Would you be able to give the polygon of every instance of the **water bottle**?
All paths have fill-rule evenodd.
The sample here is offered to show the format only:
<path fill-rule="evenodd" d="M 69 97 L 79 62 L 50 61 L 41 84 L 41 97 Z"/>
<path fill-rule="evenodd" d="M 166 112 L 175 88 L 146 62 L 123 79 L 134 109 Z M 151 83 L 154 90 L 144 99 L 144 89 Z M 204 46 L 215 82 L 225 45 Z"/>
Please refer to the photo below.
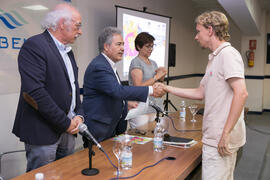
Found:
<path fill-rule="evenodd" d="M 162 151 L 163 141 L 163 135 L 162 128 L 160 124 L 161 123 L 157 123 L 156 127 L 154 131 L 154 135 L 153 146 L 155 152 L 160 152 Z"/>
<path fill-rule="evenodd" d="M 124 135 L 123 143 L 123 147 L 121 157 L 121 165 L 122 169 L 127 170 L 131 168 L 132 166 L 132 143 L 131 143 L 129 135 L 125 134 L 127 135 Z"/>
<path fill-rule="evenodd" d="M 180 112 L 179 116 L 180 114 L 180 119 L 183 120 L 185 120 L 186 116 L 186 107 L 185 102 L 183 99 L 180 104 Z"/>
<path fill-rule="evenodd" d="M 36 173 L 35 176 L 35 180 L 44 180 L 44 174 L 42 173 Z"/>

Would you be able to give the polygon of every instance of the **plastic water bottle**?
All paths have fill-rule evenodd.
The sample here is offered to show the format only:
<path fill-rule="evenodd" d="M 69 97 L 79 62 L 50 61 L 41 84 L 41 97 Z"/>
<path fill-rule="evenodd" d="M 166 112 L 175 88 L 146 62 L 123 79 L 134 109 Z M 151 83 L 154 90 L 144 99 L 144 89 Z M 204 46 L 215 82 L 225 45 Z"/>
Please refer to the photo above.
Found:
<path fill-rule="evenodd" d="M 183 120 L 185 120 L 186 116 L 186 107 L 185 102 L 183 99 L 180 104 L 180 112 L 179 116 L 180 114 L 180 119 Z"/>
<path fill-rule="evenodd" d="M 154 135 L 153 144 L 154 151 L 159 152 L 163 151 L 162 150 L 163 142 L 163 137 L 162 128 L 159 122 L 158 124 L 157 122 L 156 127 L 154 131 Z"/>
<path fill-rule="evenodd" d="M 124 136 L 123 143 L 123 147 L 121 157 L 121 167 L 126 170 L 132 168 L 132 144 L 130 140 L 130 136 L 127 134 L 125 135 Z"/>
<path fill-rule="evenodd" d="M 44 174 L 42 173 L 36 173 L 35 176 L 35 180 L 44 180 Z"/>

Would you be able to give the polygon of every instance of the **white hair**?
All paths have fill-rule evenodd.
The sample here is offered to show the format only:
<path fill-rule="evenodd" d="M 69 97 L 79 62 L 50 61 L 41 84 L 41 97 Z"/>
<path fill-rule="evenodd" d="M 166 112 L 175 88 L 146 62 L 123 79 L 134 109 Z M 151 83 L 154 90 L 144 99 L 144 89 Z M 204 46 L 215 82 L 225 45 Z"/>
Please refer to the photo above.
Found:
<path fill-rule="evenodd" d="M 57 9 L 49 12 L 45 17 L 41 24 L 42 29 L 50 29 L 50 28 L 54 31 L 56 31 L 58 23 L 60 19 L 64 18 L 66 23 L 71 23 L 72 16 L 72 12 L 68 9 L 67 8 L 63 9 Z"/>

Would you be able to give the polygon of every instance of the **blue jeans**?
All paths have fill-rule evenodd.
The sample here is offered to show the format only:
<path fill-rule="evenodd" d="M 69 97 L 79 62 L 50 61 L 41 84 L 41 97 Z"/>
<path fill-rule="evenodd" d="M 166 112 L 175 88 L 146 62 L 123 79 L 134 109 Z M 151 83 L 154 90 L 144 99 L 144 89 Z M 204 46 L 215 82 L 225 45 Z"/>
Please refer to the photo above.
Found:
<path fill-rule="evenodd" d="M 27 160 L 27 172 L 40 167 L 56 160 L 71 154 L 74 152 L 75 144 L 75 137 L 71 134 L 67 133 L 63 133 L 55 144 L 49 145 L 32 145 L 25 143 L 26 156 Z"/>

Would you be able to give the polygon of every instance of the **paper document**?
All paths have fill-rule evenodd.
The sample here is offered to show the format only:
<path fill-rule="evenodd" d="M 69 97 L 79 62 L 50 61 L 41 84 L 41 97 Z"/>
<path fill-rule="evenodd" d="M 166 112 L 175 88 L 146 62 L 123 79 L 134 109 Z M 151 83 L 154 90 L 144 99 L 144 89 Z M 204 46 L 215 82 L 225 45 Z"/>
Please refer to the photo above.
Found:
<path fill-rule="evenodd" d="M 129 110 L 129 111 L 125 119 L 126 120 L 132 119 L 138 117 L 140 115 L 142 115 L 152 113 L 156 111 L 150 106 L 149 105 L 149 99 L 148 97 L 146 103 L 142 102 L 140 102 L 137 107 L 138 108 L 136 108 Z"/>
<path fill-rule="evenodd" d="M 144 144 L 152 140 L 152 138 L 139 136 L 129 135 L 128 136 L 130 137 L 130 141 L 133 143 L 140 144 Z M 124 134 L 121 134 L 121 135 L 114 137 L 113 140 L 118 141 L 119 141 L 123 140 L 124 136 Z"/>

